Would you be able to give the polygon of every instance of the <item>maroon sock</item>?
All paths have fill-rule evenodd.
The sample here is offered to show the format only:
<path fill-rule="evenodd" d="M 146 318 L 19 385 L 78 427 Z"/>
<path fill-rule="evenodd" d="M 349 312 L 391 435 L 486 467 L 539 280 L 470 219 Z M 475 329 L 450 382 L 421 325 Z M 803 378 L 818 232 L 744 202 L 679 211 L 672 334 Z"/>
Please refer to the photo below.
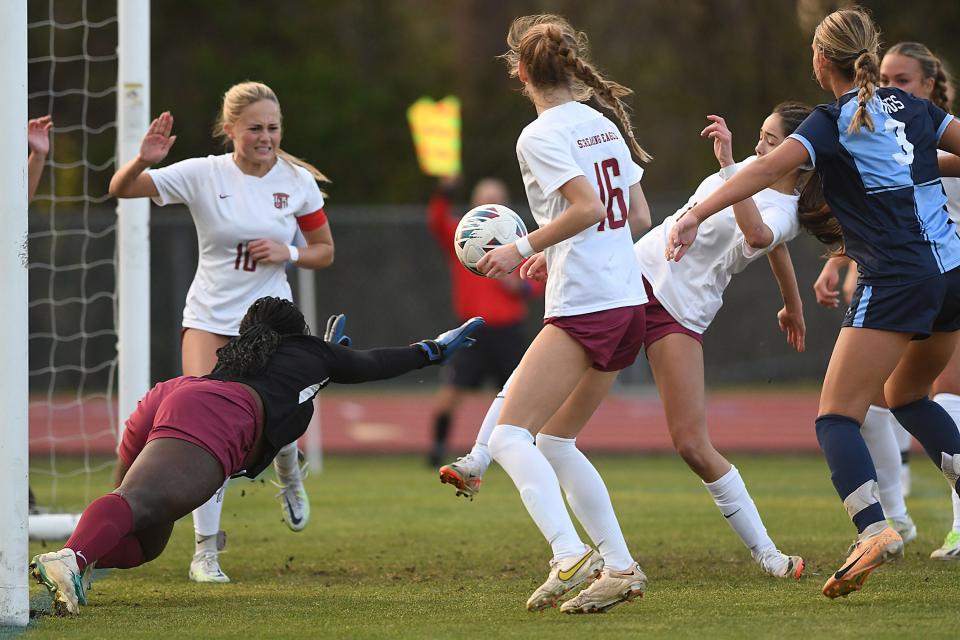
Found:
<path fill-rule="evenodd" d="M 109 568 L 126 569 L 133 568 L 145 563 L 145 557 L 139 539 L 134 535 L 128 535 L 119 541 L 115 547 L 106 553 L 97 560 L 97 568 Z"/>
<path fill-rule="evenodd" d="M 124 498 L 119 495 L 111 493 L 103 496 L 92 502 L 84 511 L 74 532 L 64 546 L 76 553 L 78 565 L 81 571 L 89 564 L 95 562 L 116 547 L 118 543 L 130 533 L 133 525 L 133 514 L 130 506 Z"/>

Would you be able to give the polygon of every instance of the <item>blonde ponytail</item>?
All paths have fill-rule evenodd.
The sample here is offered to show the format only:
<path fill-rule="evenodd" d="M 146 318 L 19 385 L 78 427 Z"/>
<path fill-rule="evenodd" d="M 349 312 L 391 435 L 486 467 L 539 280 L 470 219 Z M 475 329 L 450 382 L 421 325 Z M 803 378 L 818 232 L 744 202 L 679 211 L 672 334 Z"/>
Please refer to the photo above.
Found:
<path fill-rule="evenodd" d="M 260 82 L 246 81 L 233 86 L 225 92 L 220 110 L 213 126 L 213 134 L 215 139 L 220 139 L 226 147 L 231 143 L 224 130 L 224 124 L 235 124 L 244 110 L 251 105 L 262 100 L 268 100 L 274 102 L 279 107 L 279 100 L 271 88 Z M 331 182 L 324 174 L 311 164 L 278 148 L 276 152 L 277 156 L 291 165 L 298 166 L 305 169 L 319 182 L 327 183 Z"/>
<path fill-rule="evenodd" d="M 852 80 L 857 89 L 857 109 L 847 131 L 852 134 L 858 132 L 864 127 L 874 132 L 874 124 L 867 107 L 874 96 L 880 80 L 878 51 L 880 46 L 880 33 L 868 12 L 860 7 L 854 6 L 830 14 L 816 27 L 813 43 L 823 57 L 830 61 L 843 76 Z"/>

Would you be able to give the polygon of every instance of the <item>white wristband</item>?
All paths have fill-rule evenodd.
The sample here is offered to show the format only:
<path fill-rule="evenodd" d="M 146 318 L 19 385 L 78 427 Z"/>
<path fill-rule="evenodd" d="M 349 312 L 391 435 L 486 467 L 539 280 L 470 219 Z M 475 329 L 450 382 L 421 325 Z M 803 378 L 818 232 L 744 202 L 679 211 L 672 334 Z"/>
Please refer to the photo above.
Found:
<path fill-rule="evenodd" d="M 295 264 L 299 261 L 299 251 L 297 247 L 293 245 L 287 245 L 290 257 L 289 256 L 289 261 Z"/>
<path fill-rule="evenodd" d="M 729 180 L 736 173 L 738 169 L 738 165 L 735 163 L 722 167 L 719 172 L 720 177 L 725 181 Z"/>
<path fill-rule="evenodd" d="M 535 250 L 533 249 L 528 236 L 522 236 L 515 241 L 516 247 L 523 258 L 528 258 L 534 254 Z"/>

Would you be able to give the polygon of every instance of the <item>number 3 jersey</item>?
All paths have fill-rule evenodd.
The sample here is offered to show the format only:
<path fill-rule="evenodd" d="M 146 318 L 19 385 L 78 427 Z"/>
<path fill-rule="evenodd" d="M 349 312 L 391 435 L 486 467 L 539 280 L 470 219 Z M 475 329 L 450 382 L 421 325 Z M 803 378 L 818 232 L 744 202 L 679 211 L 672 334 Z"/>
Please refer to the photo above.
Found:
<path fill-rule="evenodd" d="M 894 88 L 879 88 L 867 106 L 875 128 L 872 132 L 864 126 L 858 133 L 846 133 L 858 105 L 856 90 L 843 94 L 836 103 L 818 106 L 790 137 L 804 145 L 823 180 L 825 198 L 842 227 L 846 253 L 858 263 L 861 283 L 868 285 L 892 285 L 907 284 L 947 272 L 960 265 L 960 239 L 946 212 L 946 197 L 940 180 L 937 159 L 937 145 L 952 117 L 931 103 Z"/>
<path fill-rule="evenodd" d="M 240 321 L 251 303 L 260 297 L 272 296 L 293 300 L 285 272 L 286 263 L 257 263 L 249 255 L 247 245 L 252 240 L 269 239 L 285 245 L 292 243 L 298 226 L 303 232 L 318 229 L 327 223 L 323 209 L 324 201 L 316 182 L 309 172 L 280 158 L 266 175 L 259 177 L 244 174 L 236 165 L 231 154 L 186 160 L 149 172 L 159 194 L 154 200 L 159 206 L 180 202 L 188 207 L 196 227 L 199 251 L 198 267 L 188 293 L 183 314 L 183 326 L 228 336 L 238 335 Z"/>
<path fill-rule="evenodd" d="M 518 140 L 517 154 L 528 200 L 535 220 L 542 227 L 559 217 L 570 205 L 558 189 L 573 178 L 583 175 L 597 192 L 607 212 L 607 217 L 576 235 L 545 250 L 549 274 L 545 294 L 545 317 L 571 316 L 620 307 L 639 305 L 647 302 L 640 267 L 634 256 L 631 235 L 627 219 L 629 208 L 629 188 L 641 180 L 643 170 L 634 162 L 618 128 L 598 111 L 579 102 L 569 102 L 543 111 L 536 120 L 525 127 Z"/>

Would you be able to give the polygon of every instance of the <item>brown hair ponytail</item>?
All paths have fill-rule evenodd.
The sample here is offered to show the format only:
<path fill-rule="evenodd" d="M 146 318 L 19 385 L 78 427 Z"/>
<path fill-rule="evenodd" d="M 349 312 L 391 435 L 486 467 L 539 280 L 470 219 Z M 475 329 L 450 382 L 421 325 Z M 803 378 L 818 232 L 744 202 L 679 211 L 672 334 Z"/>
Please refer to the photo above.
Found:
<path fill-rule="evenodd" d="M 842 253 L 843 236 L 840 224 L 827 204 L 824 195 L 820 176 L 812 169 L 804 172 L 806 178 L 801 178 L 798 206 L 798 219 L 801 227 L 823 244 L 837 248 L 833 253 Z M 780 116 L 784 137 L 792 134 L 813 110 L 808 104 L 792 101 L 785 101 L 775 106 L 772 113 Z"/>
<path fill-rule="evenodd" d="M 632 90 L 604 77 L 589 60 L 586 34 L 576 31 L 565 18 L 550 14 L 520 17 L 514 20 L 508 33 L 507 42 L 509 50 L 501 57 L 506 61 L 511 77 L 519 76 L 519 65 L 523 65 L 530 82 L 537 87 L 550 88 L 560 86 L 570 88 L 575 100 L 582 101 L 595 97 L 600 104 L 614 113 L 619 121 L 631 152 L 642 161 L 649 162 L 653 158 L 637 143 L 626 105 L 621 98 L 632 94 Z"/>

